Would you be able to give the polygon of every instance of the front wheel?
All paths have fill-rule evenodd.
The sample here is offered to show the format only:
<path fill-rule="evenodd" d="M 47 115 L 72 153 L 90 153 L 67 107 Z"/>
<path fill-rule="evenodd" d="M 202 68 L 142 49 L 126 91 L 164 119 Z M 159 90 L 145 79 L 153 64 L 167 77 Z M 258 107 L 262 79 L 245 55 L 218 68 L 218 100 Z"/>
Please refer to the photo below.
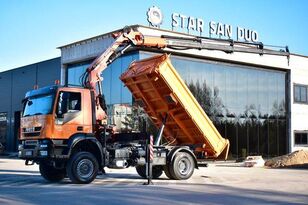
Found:
<path fill-rule="evenodd" d="M 40 162 L 39 165 L 39 170 L 42 177 L 48 181 L 52 182 L 56 182 L 60 181 L 65 178 L 66 173 L 65 169 L 58 169 L 49 164 L 45 162 Z"/>
<path fill-rule="evenodd" d="M 169 168 L 170 174 L 174 179 L 178 180 L 182 180 L 189 179 L 192 175 L 194 171 L 195 165 L 193 157 L 192 158 L 191 154 L 184 152 L 178 152 L 173 159 Z"/>
<path fill-rule="evenodd" d="M 86 184 L 90 183 L 96 178 L 98 171 L 98 164 L 97 160 L 93 154 L 89 152 L 76 152 L 70 159 L 68 163 L 66 168 L 68 176 L 73 183 L 82 184 Z"/>

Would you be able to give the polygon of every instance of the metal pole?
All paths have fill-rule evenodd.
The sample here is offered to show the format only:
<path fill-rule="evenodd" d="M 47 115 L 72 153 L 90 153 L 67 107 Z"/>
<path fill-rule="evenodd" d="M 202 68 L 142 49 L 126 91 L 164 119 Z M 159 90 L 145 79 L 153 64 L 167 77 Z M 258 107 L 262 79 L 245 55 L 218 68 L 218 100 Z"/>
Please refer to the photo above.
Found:
<path fill-rule="evenodd" d="M 103 142 L 103 147 L 104 145 L 103 149 L 103 153 L 104 157 L 103 155 L 104 159 L 103 157 L 103 163 L 102 174 L 106 174 L 104 167 L 106 166 L 106 154 L 107 156 L 106 147 L 106 126 L 104 126 L 104 130 L 103 139 L 104 137 Z"/>
<path fill-rule="evenodd" d="M 148 152 L 147 150 L 147 161 L 146 165 L 147 177 L 148 180 L 146 184 L 145 182 L 144 185 L 153 185 L 152 178 L 152 165 L 154 157 L 153 139 L 153 135 L 150 135 L 149 144 L 148 142 L 147 148 Z"/>
<path fill-rule="evenodd" d="M 104 135 L 103 144 L 104 148 L 103 146 L 104 154 L 104 158 L 103 163 L 104 161 L 104 166 L 106 166 L 106 154 L 107 156 L 106 149 L 106 136 L 107 138 L 106 133 L 107 129 L 106 131 L 106 124 L 104 127 Z"/>
<path fill-rule="evenodd" d="M 148 184 L 153 184 L 152 181 L 152 165 L 154 157 L 153 139 L 153 135 L 150 135 L 149 151 L 149 167 L 148 165 L 149 169 Z"/>

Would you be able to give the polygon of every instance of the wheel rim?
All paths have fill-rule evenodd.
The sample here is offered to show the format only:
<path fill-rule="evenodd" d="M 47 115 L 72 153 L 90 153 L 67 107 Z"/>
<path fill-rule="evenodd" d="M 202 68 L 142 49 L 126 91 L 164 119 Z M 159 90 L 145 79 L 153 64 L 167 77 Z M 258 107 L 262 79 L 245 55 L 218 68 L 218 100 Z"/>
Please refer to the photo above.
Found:
<path fill-rule="evenodd" d="M 94 165 L 92 161 L 88 159 L 82 159 L 77 165 L 77 171 L 78 175 L 82 178 L 88 178 L 93 174 L 94 170 Z"/>
<path fill-rule="evenodd" d="M 179 160 L 178 165 L 178 169 L 181 175 L 185 175 L 189 174 L 189 173 L 191 169 L 191 165 L 190 161 L 186 158 L 181 158 L 183 159 Z"/>

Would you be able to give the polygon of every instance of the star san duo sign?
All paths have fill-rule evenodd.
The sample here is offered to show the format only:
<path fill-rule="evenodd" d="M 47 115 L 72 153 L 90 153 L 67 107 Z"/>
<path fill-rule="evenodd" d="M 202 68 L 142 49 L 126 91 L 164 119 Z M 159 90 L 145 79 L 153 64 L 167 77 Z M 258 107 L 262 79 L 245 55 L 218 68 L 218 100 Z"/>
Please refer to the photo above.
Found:
<path fill-rule="evenodd" d="M 232 25 L 222 23 L 213 21 L 209 21 L 208 25 L 209 33 L 210 37 L 216 36 L 221 38 L 233 39 L 234 32 L 238 41 L 254 42 L 258 42 L 259 40 L 258 32 L 254 30 L 245 28 L 238 26 L 234 29 Z M 194 32 L 199 32 L 200 35 L 204 32 L 205 22 L 202 18 L 196 18 L 192 16 L 185 15 L 178 13 L 172 13 L 171 18 L 171 23 L 172 29 L 187 29 L 187 32 L 191 33 Z M 148 9 L 147 15 L 148 17 L 148 21 L 153 27 L 158 27 L 162 24 L 163 20 L 163 15 L 161 11 L 158 7 L 154 6 Z"/>

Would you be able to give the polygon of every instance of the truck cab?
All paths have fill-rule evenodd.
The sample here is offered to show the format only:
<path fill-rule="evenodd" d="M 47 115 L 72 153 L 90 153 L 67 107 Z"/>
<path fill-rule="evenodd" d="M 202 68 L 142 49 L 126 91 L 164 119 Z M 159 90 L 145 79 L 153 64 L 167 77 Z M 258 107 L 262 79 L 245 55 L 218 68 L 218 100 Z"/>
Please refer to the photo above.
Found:
<path fill-rule="evenodd" d="M 106 143 L 103 143 L 102 136 L 97 134 L 98 130 L 96 116 L 96 108 L 93 91 L 84 88 L 66 87 L 55 85 L 37 89 L 27 92 L 23 103 L 24 107 L 21 119 L 21 126 L 19 152 L 19 158 L 26 160 L 26 165 L 39 164 L 40 172 L 43 177 L 49 181 L 58 181 L 69 175 L 73 182 L 78 183 L 88 183 L 94 180 L 98 171 L 108 164 L 106 150 Z M 79 172 L 79 177 L 74 176 Z M 108 134 L 105 129 L 104 135 Z"/>
<path fill-rule="evenodd" d="M 25 159 L 31 160 L 36 158 L 59 157 L 59 155 L 65 155 L 63 147 L 71 137 L 77 134 L 89 134 L 93 133 L 92 105 L 91 100 L 87 101 L 83 99 L 91 99 L 91 92 L 87 89 L 66 87 L 55 85 L 34 90 L 27 92 L 24 100 L 23 101 L 24 107 L 21 119 L 21 130 L 20 139 L 21 143 L 19 147 L 19 157 Z M 59 149 L 48 149 L 51 147 L 59 147 Z"/>

